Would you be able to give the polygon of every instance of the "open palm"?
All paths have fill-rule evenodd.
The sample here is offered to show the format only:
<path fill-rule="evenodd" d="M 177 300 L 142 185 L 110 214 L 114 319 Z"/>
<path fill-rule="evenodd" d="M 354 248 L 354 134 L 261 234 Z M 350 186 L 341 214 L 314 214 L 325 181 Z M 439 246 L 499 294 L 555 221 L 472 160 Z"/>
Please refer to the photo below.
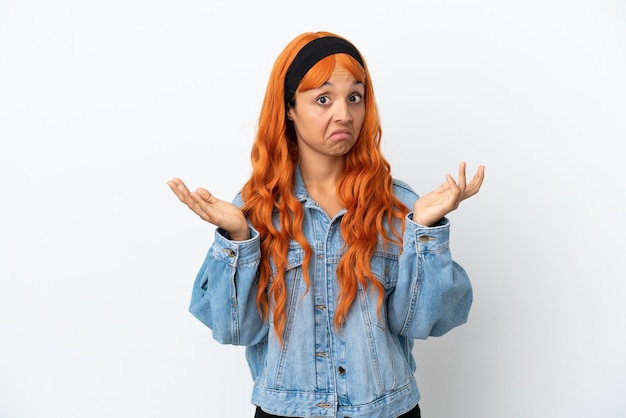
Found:
<path fill-rule="evenodd" d="M 462 162 L 459 166 L 459 170 L 458 183 L 449 173 L 446 177 L 446 180 L 439 188 L 423 196 L 415 202 L 413 220 L 421 225 L 428 226 L 432 226 L 452 211 L 458 208 L 460 202 L 478 193 L 484 178 L 484 166 L 480 166 L 470 182 L 466 184 L 466 163 Z"/>
<path fill-rule="evenodd" d="M 214 196 L 207 190 L 203 188 L 199 188 L 194 192 L 190 192 L 182 180 L 175 178 L 166 182 L 182 203 L 186 204 L 190 209 L 204 220 L 228 232 L 232 240 L 241 241 L 249 238 L 249 229 L 244 215 L 241 209 L 231 203 L 219 199 Z"/>

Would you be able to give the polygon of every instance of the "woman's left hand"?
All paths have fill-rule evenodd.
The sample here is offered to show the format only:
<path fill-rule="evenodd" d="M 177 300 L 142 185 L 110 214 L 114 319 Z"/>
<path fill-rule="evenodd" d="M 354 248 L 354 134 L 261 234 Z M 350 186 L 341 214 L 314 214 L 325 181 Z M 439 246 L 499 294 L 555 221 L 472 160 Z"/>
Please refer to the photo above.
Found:
<path fill-rule="evenodd" d="M 432 226 L 452 211 L 458 208 L 459 204 L 464 200 L 478 193 L 483 181 L 485 167 L 481 165 L 470 182 L 466 184 L 466 163 L 462 162 L 459 166 L 459 171 L 458 184 L 449 173 L 446 177 L 446 181 L 437 189 L 421 197 L 415 202 L 413 220 L 420 225 L 428 226 Z"/>

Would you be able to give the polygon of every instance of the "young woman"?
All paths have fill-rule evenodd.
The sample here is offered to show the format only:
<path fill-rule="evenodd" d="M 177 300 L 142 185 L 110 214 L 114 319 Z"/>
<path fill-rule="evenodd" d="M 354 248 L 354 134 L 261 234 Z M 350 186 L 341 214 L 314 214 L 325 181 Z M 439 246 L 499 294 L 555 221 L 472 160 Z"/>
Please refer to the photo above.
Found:
<path fill-rule="evenodd" d="M 450 174 L 438 189 L 419 198 L 408 185 L 391 177 L 389 165 L 380 152 L 381 129 L 370 76 L 364 59 L 350 42 L 329 32 L 304 33 L 291 41 L 277 59 L 270 76 L 251 155 L 252 174 L 232 204 L 219 199 L 201 187 L 192 193 L 179 178 L 167 182 L 179 199 L 204 220 L 216 226 L 215 239 L 196 278 L 189 310 L 212 330 L 214 338 L 221 343 L 246 346 L 246 356 L 254 381 L 252 401 L 257 407 L 256 417 L 351 417 L 368 418 L 419 417 L 419 392 L 414 378 L 413 339 L 443 334 L 466 321 L 472 300 L 471 284 L 464 270 L 452 260 L 449 247 L 449 221 L 444 217 L 465 199 L 479 192 L 485 172 L 481 165 L 472 180 L 466 183 L 465 164 L 461 162 L 457 181 Z"/>

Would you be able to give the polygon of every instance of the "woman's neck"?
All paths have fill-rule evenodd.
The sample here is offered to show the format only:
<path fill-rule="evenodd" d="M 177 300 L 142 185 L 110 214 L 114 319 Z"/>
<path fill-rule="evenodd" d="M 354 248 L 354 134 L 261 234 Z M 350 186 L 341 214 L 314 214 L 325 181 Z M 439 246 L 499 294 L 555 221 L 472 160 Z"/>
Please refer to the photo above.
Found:
<path fill-rule="evenodd" d="M 300 171 L 309 196 L 332 218 L 343 208 L 337 196 L 336 189 L 338 183 L 341 177 L 346 161 L 342 158 L 340 159 L 325 159 L 321 161 L 299 161 Z"/>

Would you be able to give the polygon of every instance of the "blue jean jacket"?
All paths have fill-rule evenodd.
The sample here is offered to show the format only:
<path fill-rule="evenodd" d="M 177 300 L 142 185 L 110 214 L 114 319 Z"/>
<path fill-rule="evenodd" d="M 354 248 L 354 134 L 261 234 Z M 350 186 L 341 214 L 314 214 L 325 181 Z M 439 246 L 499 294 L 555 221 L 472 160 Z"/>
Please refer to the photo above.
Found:
<path fill-rule="evenodd" d="M 294 192 L 304 209 L 303 231 L 313 250 L 309 271 L 311 286 L 307 292 L 302 270 L 304 251 L 294 240 L 289 247 L 287 272 L 285 278 L 289 294 L 284 342 L 281 347 L 273 328 L 272 315 L 267 322 L 260 317 L 256 303 L 258 269 L 261 259 L 259 234 L 251 227 L 251 238 L 246 241 L 232 241 L 224 231 L 218 230 L 194 284 L 190 312 L 211 329 L 213 337 L 220 343 L 246 346 L 246 356 L 254 383 L 251 402 L 270 414 L 295 417 L 332 417 L 389 418 L 399 416 L 413 408 L 421 398 L 414 377 L 415 363 L 412 353 L 413 339 L 441 335 L 466 321 L 472 301 L 471 286 L 466 272 L 452 260 L 449 245 L 449 221 L 444 218 L 436 227 L 423 227 L 412 221 L 412 214 L 407 215 L 403 237 L 403 249 L 396 244 L 379 245 L 371 263 L 372 271 L 385 288 L 382 315 L 378 315 L 376 289 L 359 287 L 359 293 L 348 313 L 344 326 L 336 330 L 333 323 L 339 289 L 336 272 L 344 243 L 339 228 L 344 211 L 331 218 L 310 198 L 298 172 Z M 411 209 L 418 196 L 405 184 L 396 180 L 393 185 L 396 196 Z M 238 196 L 234 202 L 240 205 L 242 200 Z"/>

